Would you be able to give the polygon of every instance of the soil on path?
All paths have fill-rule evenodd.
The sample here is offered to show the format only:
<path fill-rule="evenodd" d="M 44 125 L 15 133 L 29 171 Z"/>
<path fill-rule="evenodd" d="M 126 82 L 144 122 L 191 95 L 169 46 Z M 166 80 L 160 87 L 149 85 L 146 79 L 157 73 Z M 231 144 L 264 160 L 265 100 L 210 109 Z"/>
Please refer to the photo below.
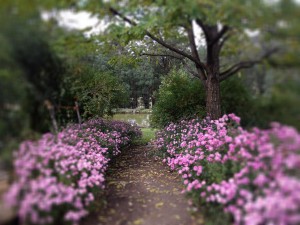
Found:
<path fill-rule="evenodd" d="M 1 169 L 1 166 L 0 168 L 0 225 L 1 225 L 5 224 L 13 219 L 15 215 L 14 211 L 10 208 L 5 205 L 3 199 L 3 194 L 8 190 L 9 186 L 9 181 L 8 172 L 4 170 Z"/>
<path fill-rule="evenodd" d="M 83 222 L 83 225 L 189 225 L 204 224 L 200 214 L 198 218 L 191 216 L 188 201 L 181 192 L 183 188 L 181 179 L 176 172 L 170 172 L 166 166 L 161 161 L 161 159 L 156 160 L 153 154 L 155 150 L 150 146 L 138 146 L 126 150 L 111 164 L 106 179 L 107 184 L 105 192 L 107 204 L 103 209 L 92 214 Z"/>

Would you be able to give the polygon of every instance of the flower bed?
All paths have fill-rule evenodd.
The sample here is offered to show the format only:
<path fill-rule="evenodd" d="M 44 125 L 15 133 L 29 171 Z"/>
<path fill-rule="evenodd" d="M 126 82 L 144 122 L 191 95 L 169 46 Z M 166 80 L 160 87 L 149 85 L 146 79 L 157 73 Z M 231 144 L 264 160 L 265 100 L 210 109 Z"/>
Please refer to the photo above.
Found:
<path fill-rule="evenodd" d="M 194 119 L 189 121 L 183 121 L 179 124 L 171 124 L 157 134 L 156 145 L 166 155 L 164 160 L 172 170 L 176 169 L 181 176 L 186 187 L 184 191 L 193 198 L 195 202 L 208 207 L 220 207 L 225 214 L 230 215 L 228 221 L 229 225 L 232 220 L 238 225 L 244 224 L 249 225 L 274 224 L 274 225 L 289 224 L 293 225 L 300 224 L 300 178 L 299 174 L 300 164 L 300 134 L 293 128 L 275 123 L 271 124 L 271 128 L 267 130 L 262 130 L 254 128 L 248 132 L 239 126 L 240 118 L 231 113 L 215 121 Z M 222 224 L 226 224 L 224 216 Z"/>
<path fill-rule="evenodd" d="M 43 135 L 41 139 L 34 142 L 30 141 L 26 141 L 21 144 L 19 149 L 15 154 L 14 166 L 17 179 L 12 185 L 5 197 L 6 201 L 9 205 L 17 208 L 18 215 L 23 223 L 40 224 L 57 224 L 63 221 L 72 224 L 77 224 L 82 218 L 88 214 L 88 208 L 95 198 L 94 193 L 100 189 L 104 188 L 105 179 L 104 175 L 111 157 L 120 153 L 120 149 L 129 143 L 132 139 L 141 135 L 141 130 L 126 123 L 117 121 L 108 121 L 100 119 L 95 119 L 82 124 L 81 128 L 77 125 L 69 126 L 57 135 L 47 134 Z"/>

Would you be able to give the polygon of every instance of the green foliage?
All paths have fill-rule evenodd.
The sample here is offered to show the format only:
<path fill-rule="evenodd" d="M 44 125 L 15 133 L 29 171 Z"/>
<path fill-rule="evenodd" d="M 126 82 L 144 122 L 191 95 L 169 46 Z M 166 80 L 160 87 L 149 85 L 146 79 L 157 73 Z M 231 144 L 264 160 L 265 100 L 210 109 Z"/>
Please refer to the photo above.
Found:
<path fill-rule="evenodd" d="M 29 117 L 29 125 L 31 129 L 40 132 L 44 132 L 49 130 L 49 114 L 44 105 L 45 100 L 51 101 L 54 105 L 58 104 L 62 88 L 62 79 L 64 72 L 64 67 L 62 61 L 57 56 L 49 44 L 46 33 L 42 29 L 43 25 L 40 19 L 36 14 L 28 15 L 21 17 L 7 13 L 7 20 L 1 22 L 2 43 L 6 43 L 8 47 L 6 47 L 9 58 L 5 60 L 1 66 L 1 71 L 6 73 L 6 77 L 9 77 L 10 83 L 6 83 L 8 89 L 15 87 L 11 90 L 7 90 L 7 95 L 13 95 L 14 91 L 20 95 L 14 100 L 7 98 L 5 104 L 13 104 L 25 111 Z M 19 79 L 15 76 L 16 71 L 19 75 Z M 19 82 L 19 86 L 15 86 L 15 82 Z M 25 116 L 24 121 L 25 124 Z"/>
<path fill-rule="evenodd" d="M 44 103 L 47 99 L 54 106 L 55 116 L 60 127 L 70 122 L 77 122 L 76 113 L 73 109 L 76 95 L 78 93 L 81 114 L 86 109 L 85 115 L 102 115 L 111 113 L 112 108 L 126 97 L 125 89 L 111 73 L 95 68 L 93 60 L 98 44 L 91 39 L 85 38 L 81 32 L 70 32 L 61 28 L 52 20 L 47 22 L 40 19 L 40 10 L 39 1 L 30 4 L 19 1 L 5 1 L 0 3 L 0 80 L 0 153 L 1 160 L 9 162 L 13 148 L 23 139 L 29 138 L 32 131 L 43 133 L 49 131 L 51 127 L 49 112 Z M 74 82 L 75 75 L 82 84 Z"/>
<path fill-rule="evenodd" d="M 259 101 L 256 107 L 256 114 L 253 115 L 257 118 L 256 125 L 262 127 L 267 127 L 270 122 L 276 121 L 285 124 L 293 126 L 300 130 L 300 106 L 299 108 L 300 91 L 299 87 L 300 85 L 299 80 L 293 80 L 295 81 L 290 81 L 275 85 L 271 90 L 271 92 L 269 96 L 262 97 Z"/>
<path fill-rule="evenodd" d="M 242 78 L 236 77 L 231 77 L 230 79 L 226 80 L 221 83 L 222 113 L 225 114 L 234 113 L 242 118 L 241 123 L 242 125 L 247 127 L 251 126 L 255 123 L 257 118 L 254 116 L 255 114 L 257 102 L 255 100 L 250 94 L 250 93 L 246 88 Z"/>
<path fill-rule="evenodd" d="M 158 53 L 162 52 L 149 38 L 145 38 L 146 30 L 179 49 L 184 50 L 189 54 L 191 53 L 188 44 L 186 34 L 182 28 L 186 26 L 188 21 L 199 19 L 204 23 L 210 25 L 218 24 L 227 25 L 232 29 L 226 34 L 230 37 L 223 47 L 221 53 L 220 62 L 224 70 L 242 58 L 249 59 L 253 55 L 260 55 L 262 49 L 275 45 L 283 46 L 281 53 L 271 63 L 275 65 L 299 66 L 299 28 L 298 24 L 299 12 L 299 4 L 292 0 L 267 1 L 227 0 L 222 1 L 212 0 L 195 1 L 191 0 L 158 1 L 138 0 L 129 1 L 125 4 L 121 1 L 99 1 L 93 0 L 79 1 L 62 0 L 59 4 L 53 0 L 33 1 L 34 8 L 51 9 L 71 8 L 77 10 L 85 10 L 110 21 L 109 26 L 104 35 L 94 36 L 99 39 L 103 48 L 124 53 L 123 49 L 127 48 L 128 62 L 143 52 Z M 242 102 L 244 109 L 231 101 L 223 105 L 223 111 L 228 112 L 232 111 L 241 112 L 244 124 L 256 123 L 250 115 L 255 107 L 246 107 L 248 100 L 246 98 L 246 103 Z M 150 91 L 133 91 L 141 87 L 145 89 L 152 89 L 156 85 L 143 85 L 127 82 L 130 78 L 122 79 L 126 76 L 120 75 L 122 81 L 127 80 L 126 84 L 130 91 L 130 97 L 141 95 L 148 99 Z M 109 7 L 113 7 L 123 15 L 137 22 L 137 26 L 131 26 L 119 17 L 114 15 L 109 11 Z M 124 73 L 131 74 L 135 77 L 141 74 L 142 79 L 137 81 L 147 80 L 144 84 L 150 80 L 137 70 L 128 70 Z M 30 11 L 28 6 L 20 1 L 12 1 L 16 4 L 22 5 L 25 10 Z M 258 31 L 259 35 L 252 37 L 246 34 L 250 31 Z M 240 91 L 235 95 L 232 87 L 230 100 L 236 98 Z M 124 66 L 127 57 L 118 57 Z M 205 63 L 205 53 L 200 59 Z M 142 67 L 144 71 L 149 71 L 148 68 Z M 4 5 L 10 4 L 5 0 Z M 110 61 L 119 61 L 113 59 Z M 138 42 L 135 40 L 143 40 Z"/>
<path fill-rule="evenodd" d="M 211 25 L 217 24 L 226 25 L 232 28 L 230 32 L 230 38 L 223 47 L 222 52 L 222 56 L 239 56 L 234 60 L 238 61 L 241 55 L 241 50 L 248 53 L 241 56 L 247 58 L 252 54 L 260 53 L 262 45 L 257 42 L 264 42 L 271 45 L 275 43 L 283 47 L 284 51 L 281 52 L 276 60 L 276 64 L 290 64 L 297 65 L 299 58 L 297 54 L 300 46 L 297 37 L 300 33 L 297 18 L 299 18 L 299 5 L 296 1 L 290 0 L 269 1 L 255 0 L 250 1 L 244 0 L 226 0 L 222 1 L 214 0 L 204 0 L 200 1 L 190 0 L 157 1 L 139 0 L 128 1 L 125 6 L 121 1 L 100 1 L 88 0 L 77 9 L 88 10 L 102 17 L 110 16 L 111 23 L 106 33 L 110 38 L 105 37 L 106 43 L 111 47 L 111 40 L 116 40 L 124 46 L 136 40 L 143 40 L 142 43 L 146 43 L 148 39 L 144 37 L 146 30 L 159 37 L 172 45 L 177 41 L 175 46 L 188 51 L 188 45 L 185 32 L 182 32 L 182 28 L 191 20 L 200 19 L 204 24 Z M 112 7 L 121 13 L 137 22 L 137 26 L 130 26 L 119 17 L 109 13 L 109 7 Z M 254 39 L 247 34 L 248 31 L 259 31 L 259 37 Z"/>
<path fill-rule="evenodd" d="M 0 140 L 4 141 L 11 136 L 16 136 L 26 127 L 28 120 L 28 116 L 24 111 L 22 107 L 23 103 L 26 99 L 26 95 L 24 93 L 26 89 L 25 80 L 22 75 L 21 71 L 14 60 L 12 54 L 12 47 L 6 37 L 2 33 L 0 36 L 0 81 L 1 79 L 0 86 Z M 3 143 L 0 142 L 0 148 L 2 147 Z"/>
<path fill-rule="evenodd" d="M 220 224 L 228 225 L 232 224 L 232 216 L 224 211 L 223 207 L 219 204 L 215 203 L 208 203 L 202 198 L 198 199 L 200 194 L 199 191 L 193 191 L 187 194 L 188 198 L 190 198 L 197 207 L 200 212 L 204 215 L 205 220 L 205 224 L 211 225 Z M 225 164 L 217 163 L 209 163 L 205 162 L 202 166 L 203 166 L 203 172 L 201 175 L 201 180 L 205 180 L 207 184 L 219 183 L 223 180 L 226 180 L 232 177 L 234 173 L 238 172 L 240 170 L 240 166 L 231 162 L 226 162 Z"/>
<path fill-rule="evenodd" d="M 18 136 L 18 135 L 22 129 L 26 128 L 28 120 L 28 116 L 22 107 L 25 100 L 24 92 L 26 88 L 22 84 L 24 81 L 19 74 L 11 74 L 11 76 L 6 76 L 6 71 L 0 70 L 0 80 L 1 78 L 0 87 L 0 108 L 1 106 L 0 115 L 0 136 L 2 140 L 10 136 Z"/>
<path fill-rule="evenodd" d="M 106 115 L 112 115 L 112 109 L 116 108 L 129 98 L 126 90 L 116 77 L 106 71 L 102 71 L 94 69 L 89 67 L 85 67 L 81 73 L 73 77 L 72 89 L 74 94 L 79 100 L 84 110 L 84 116 L 88 118 L 98 116 L 102 117 Z"/>
<path fill-rule="evenodd" d="M 202 84 L 199 80 L 193 79 L 182 70 L 177 71 L 173 71 L 164 79 L 157 95 L 156 103 L 153 109 L 153 114 L 151 120 L 152 126 L 159 127 L 163 127 L 170 122 L 177 122 L 182 119 L 191 117 L 197 115 L 201 117 L 205 116 L 205 91 Z M 241 116 L 243 125 L 248 126 L 254 123 L 255 118 L 253 114 L 255 110 L 255 102 L 245 87 L 241 79 L 236 76 L 221 83 L 222 110 L 223 114 L 234 113 Z"/>
<path fill-rule="evenodd" d="M 153 111 L 151 118 L 151 122 L 152 126 L 157 127 L 162 127 L 171 122 L 176 122 L 183 118 L 187 118 L 195 115 L 204 116 L 205 114 L 204 108 L 205 106 L 205 93 L 200 80 L 192 79 L 182 70 L 177 71 L 173 70 L 169 74 L 168 76 L 164 78 L 160 87 L 159 91 L 156 96 L 156 102 L 154 106 Z"/>
<path fill-rule="evenodd" d="M 131 108 L 135 108 L 137 105 L 137 100 L 139 97 L 143 97 L 146 107 L 148 107 L 150 97 L 153 97 L 153 93 L 158 90 L 161 79 L 166 73 L 160 65 L 156 65 L 156 63 L 145 58 L 137 62 L 135 66 L 123 64 L 119 64 L 114 67 L 114 73 L 126 86 L 128 88 L 130 97 L 133 101 L 128 104 L 129 102 L 126 105 L 126 107 Z"/>

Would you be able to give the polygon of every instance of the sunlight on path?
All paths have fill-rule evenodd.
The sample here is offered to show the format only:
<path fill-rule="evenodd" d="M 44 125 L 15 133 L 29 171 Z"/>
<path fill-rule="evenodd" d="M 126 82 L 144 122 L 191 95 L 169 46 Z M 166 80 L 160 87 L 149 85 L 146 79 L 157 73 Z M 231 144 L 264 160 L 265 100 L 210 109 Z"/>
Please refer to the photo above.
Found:
<path fill-rule="evenodd" d="M 142 146 L 125 150 L 123 154 L 118 157 L 111 167 L 107 176 L 107 206 L 105 210 L 100 212 L 95 213 L 85 220 L 83 225 L 103 224 L 104 225 L 189 225 L 204 224 L 202 218 L 195 219 L 190 215 L 188 201 L 181 192 L 183 188 L 181 181 L 177 174 L 171 172 L 162 164 L 160 159 L 156 161 L 153 155 L 153 149 L 149 146 Z"/>

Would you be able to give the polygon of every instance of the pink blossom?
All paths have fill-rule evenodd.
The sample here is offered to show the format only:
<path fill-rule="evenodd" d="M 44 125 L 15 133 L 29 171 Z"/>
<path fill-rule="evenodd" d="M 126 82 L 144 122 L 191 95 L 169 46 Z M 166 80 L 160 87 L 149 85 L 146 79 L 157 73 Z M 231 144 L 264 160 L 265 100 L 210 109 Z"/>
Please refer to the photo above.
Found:
<path fill-rule="evenodd" d="M 52 212 L 59 209 L 57 206 L 66 205 L 74 210 L 66 212 L 64 219 L 71 222 L 73 225 L 77 224 L 81 218 L 87 215 L 86 209 L 94 199 L 91 189 L 95 187 L 102 189 L 105 181 L 104 174 L 107 168 L 111 156 L 119 154 L 122 147 L 128 144 L 134 136 L 140 136 L 141 132 L 138 128 L 122 122 L 116 121 L 107 121 L 100 119 L 95 119 L 82 124 L 81 128 L 77 125 L 71 125 L 55 136 L 51 134 L 45 134 L 37 142 L 27 141 L 23 142 L 14 154 L 14 166 L 17 177 L 15 181 L 5 196 L 6 203 L 17 208 L 19 217 L 23 223 L 44 224 L 49 224 L 58 219 L 64 218 L 53 218 L 53 215 L 60 215 L 60 213 L 53 214 Z"/>
<path fill-rule="evenodd" d="M 276 123 L 272 124 L 270 129 L 264 130 L 256 128 L 245 130 L 239 126 L 240 118 L 232 114 L 222 116 L 219 120 L 195 119 L 188 121 L 181 121 L 178 125 L 173 124 L 158 133 L 155 143 L 160 150 L 166 153 L 168 165 L 184 176 L 185 192 L 194 192 L 193 196 L 198 195 L 198 197 L 208 202 L 214 202 L 222 205 L 225 211 L 231 214 L 236 225 L 252 225 L 269 224 L 280 225 L 284 224 L 291 225 L 300 224 L 300 197 L 299 193 L 300 181 L 298 174 L 300 167 L 300 135 L 296 129 Z M 202 174 L 206 171 L 207 165 L 228 163 L 233 162 L 241 169 L 231 176 L 226 178 L 219 183 L 207 184 Z"/>

